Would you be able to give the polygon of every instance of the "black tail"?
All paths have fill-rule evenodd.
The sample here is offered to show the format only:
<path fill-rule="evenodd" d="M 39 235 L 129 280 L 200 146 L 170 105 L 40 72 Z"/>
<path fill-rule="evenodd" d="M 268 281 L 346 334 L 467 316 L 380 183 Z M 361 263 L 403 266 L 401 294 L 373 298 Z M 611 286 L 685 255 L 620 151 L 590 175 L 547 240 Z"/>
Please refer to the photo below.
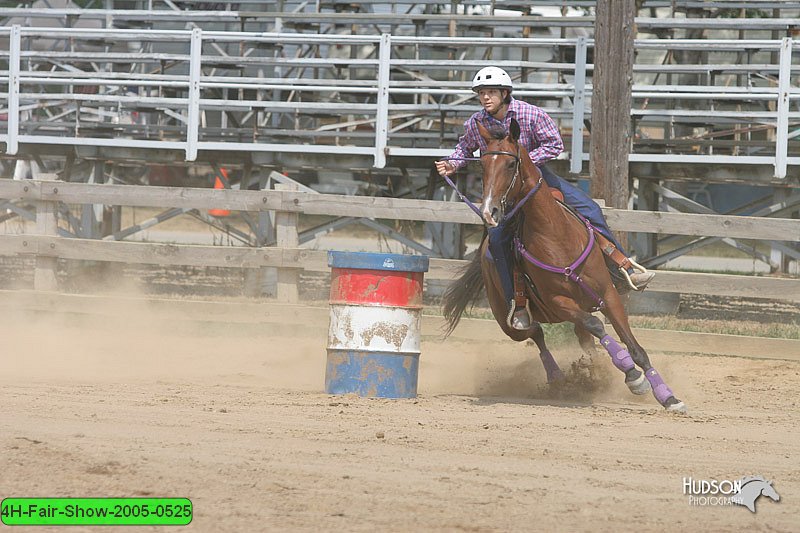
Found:
<path fill-rule="evenodd" d="M 468 306 L 473 305 L 482 292 L 484 285 L 481 268 L 480 246 L 473 259 L 462 271 L 461 277 L 450 284 L 443 295 L 443 313 L 447 324 L 444 334 L 445 338 L 451 334 L 458 324 L 464 311 Z"/>

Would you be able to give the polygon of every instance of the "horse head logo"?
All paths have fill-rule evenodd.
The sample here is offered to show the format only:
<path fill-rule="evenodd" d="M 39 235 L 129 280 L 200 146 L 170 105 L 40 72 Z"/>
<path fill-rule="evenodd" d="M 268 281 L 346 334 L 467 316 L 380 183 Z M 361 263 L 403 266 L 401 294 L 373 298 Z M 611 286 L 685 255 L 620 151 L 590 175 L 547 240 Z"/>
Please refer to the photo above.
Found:
<path fill-rule="evenodd" d="M 780 497 L 772 485 L 772 481 L 767 481 L 761 476 L 750 476 L 740 479 L 741 489 L 738 494 L 731 497 L 731 502 L 740 505 L 747 507 L 751 512 L 755 513 L 755 508 L 756 500 L 762 495 L 769 497 L 774 501 L 779 501 Z"/>

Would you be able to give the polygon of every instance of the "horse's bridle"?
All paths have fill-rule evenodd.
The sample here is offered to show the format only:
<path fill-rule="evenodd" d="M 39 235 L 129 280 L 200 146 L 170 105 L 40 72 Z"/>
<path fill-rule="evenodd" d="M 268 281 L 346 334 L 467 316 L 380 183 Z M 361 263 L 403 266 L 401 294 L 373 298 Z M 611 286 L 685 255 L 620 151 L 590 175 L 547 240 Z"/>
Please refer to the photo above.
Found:
<path fill-rule="evenodd" d="M 512 157 L 515 159 L 515 168 L 514 175 L 509 186 L 501 198 L 501 205 L 505 214 L 507 206 L 507 199 L 509 194 L 513 188 L 520 173 L 520 163 L 521 165 L 520 149 L 517 145 L 518 150 L 516 154 L 506 151 L 486 151 L 481 154 L 481 160 L 484 156 L 491 155 L 504 155 Z"/>
<path fill-rule="evenodd" d="M 476 161 L 480 161 L 483 156 L 492 155 L 506 155 L 514 158 L 516 165 L 513 178 L 509 186 L 501 198 L 501 204 L 505 213 L 506 209 L 508 196 L 515 184 L 518 176 L 520 175 L 521 165 L 520 148 L 518 144 L 516 154 L 512 152 L 496 150 L 483 152 L 480 157 L 451 157 L 445 158 L 442 160 Z M 481 211 L 471 200 L 461 193 L 455 183 L 446 175 L 443 176 L 446 181 L 453 189 L 457 193 L 459 197 L 478 217 L 483 218 Z M 537 192 L 541 185 L 543 180 L 541 175 L 537 184 L 526 194 L 524 198 L 517 203 L 510 212 L 505 214 L 504 218 L 511 219 L 521 207 Z"/>

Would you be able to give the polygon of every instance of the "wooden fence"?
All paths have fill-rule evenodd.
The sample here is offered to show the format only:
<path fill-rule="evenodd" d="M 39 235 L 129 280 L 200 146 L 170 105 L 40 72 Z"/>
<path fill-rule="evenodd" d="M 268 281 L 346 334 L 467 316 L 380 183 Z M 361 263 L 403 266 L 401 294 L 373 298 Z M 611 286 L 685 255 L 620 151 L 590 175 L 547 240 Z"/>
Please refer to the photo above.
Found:
<path fill-rule="evenodd" d="M 35 289 L 55 291 L 55 258 L 133 263 L 249 268 L 278 267 L 278 300 L 293 301 L 297 299 L 297 274 L 300 270 L 327 271 L 327 252 L 298 247 L 298 218 L 300 214 L 472 224 L 481 224 L 474 213 L 461 203 L 406 199 L 315 194 L 290 190 L 250 191 L 71 183 L 58 181 L 0 180 L 0 199 L 28 201 L 37 207 L 36 234 L 0 234 L 0 255 L 30 255 L 36 257 Z M 276 211 L 277 246 L 272 247 L 206 246 L 79 239 L 58 236 L 56 221 L 57 203 L 200 209 L 226 209 L 251 212 Z M 800 219 L 789 219 L 604 209 L 610 227 L 622 231 L 799 242 L 800 238 Z M 800 279 L 665 271 L 661 271 L 648 290 L 725 296 L 754 297 L 800 302 Z M 427 279 L 444 280 L 452 279 L 464 261 L 432 258 Z"/>

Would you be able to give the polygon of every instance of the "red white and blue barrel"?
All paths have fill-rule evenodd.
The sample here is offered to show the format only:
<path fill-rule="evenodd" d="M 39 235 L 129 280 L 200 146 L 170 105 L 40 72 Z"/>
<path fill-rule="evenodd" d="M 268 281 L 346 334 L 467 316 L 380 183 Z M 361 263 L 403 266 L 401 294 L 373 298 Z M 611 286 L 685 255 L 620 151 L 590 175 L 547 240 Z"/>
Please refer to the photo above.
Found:
<path fill-rule="evenodd" d="M 395 254 L 330 251 L 327 264 L 331 267 L 330 312 L 325 389 L 330 394 L 356 393 L 361 396 L 391 398 L 414 398 L 417 392 L 421 329 L 423 277 L 429 266 L 429 257 Z"/>

